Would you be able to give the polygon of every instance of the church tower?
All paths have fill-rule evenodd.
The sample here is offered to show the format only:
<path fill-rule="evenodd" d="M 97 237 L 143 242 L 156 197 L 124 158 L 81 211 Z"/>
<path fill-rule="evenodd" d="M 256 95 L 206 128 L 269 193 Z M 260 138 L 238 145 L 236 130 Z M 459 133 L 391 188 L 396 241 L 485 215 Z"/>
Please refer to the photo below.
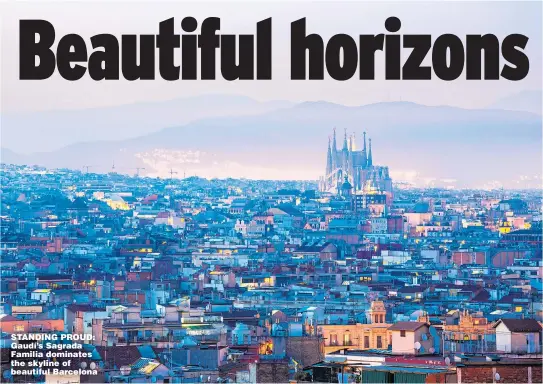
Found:
<path fill-rule="evenodd" d="M 369 150 L 367 160 L 367 166 L 370 167 L 373 165 L 372 156 L 372 140 L 370 137 L 369 142 Z"/>
<path fill-rule="evenodd" d="M 351 198 L 352 194 L 352 185 L 349 183 L 348 178 L 346 175 L 344 178 L 344 183 L 341 185 L 340 194 L 343 197 L 347 200 L 348 200 Z"/>
<path fill-rule="evenodd" d="M 355 140 L 355 136 L 356 135 L 352 134 L 349 139 L 349 154 L 348 158 L 349 166 L 349 175 L 351 176 L 352 184 L 353 187 L 356 191 L 357 187 L 356 181 L 357 179 L 354 166 L 354 154 Z"/>
<path fill-rule="evenodd" d="M 329 136 L 328 145 L 327 155 L 326 166 L 326 174 L 325 172 L 326 178 L 333 172 L 333 170 L 332 151 L 331 150 L 331 140 Z"/>
<path fill-rule="evenodd" d="M 338 159 L 337 147 L 336 140 L 336 128 L 334 128 L 333 133 L 332 152 L 332 171 L 336 171 L 335 170 L 339 165 L 337 161 Z"/>
<path fill-rule="evenodd" d="M 370 310 L 368 311 L 369 315 L 369 319 L 370 323 L 375 324 L 379 324 L 379 323 L 383 324 L 386 323 L 386 309 L 383 301 L 373 301 L 371 304 Z"/>
<path fill-rule="evenodd" d="M 366 137 L 366 133 L 364 130 L 363 135 L 363 147 L 361 157 L 362 155 L 362 168 L 365 168 L 367 165 L 367 156 Z"/>
<path fill-rule="evenodd" d="M 347 129 L 345 129 L 344 135 L 344 139 L 342 151 L 342 168 L 344 172 L 348 172 L 349 166 L 349 152 L 347 136 Z"/>
<path fill-rule="evenodd" d="M 337 141 L 336 128 L 333 129 L 333 136 L 328 138 L 328 144 L 326 156 L 326 165 L 325 175 L 321 180 L 321 188 L 323 191 L 340 194 L 341 189 L 346 177 L 353 189 L 353 193 L 358 193 L 366 191 L 388 193 L 391 200 L 393 195 L 392 181 L 389 175 L 388 167 L 384 166 L 377 166 L 373 164 L 372 139 L 366 137 L 366 132 L 363 132 L 363 142 L 360 149 L 355 148 L 356 143 L 354 134 L 348 134 L 346 129 L 344 134 L 343 145 L 339 148 Z"/>

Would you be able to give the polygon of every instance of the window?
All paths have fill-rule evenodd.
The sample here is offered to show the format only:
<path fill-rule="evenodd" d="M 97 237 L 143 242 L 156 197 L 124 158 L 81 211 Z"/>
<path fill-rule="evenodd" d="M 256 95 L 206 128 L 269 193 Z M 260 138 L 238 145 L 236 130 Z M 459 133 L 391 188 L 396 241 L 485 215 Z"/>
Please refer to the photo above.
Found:
<path fill-rule="evenodd" d="M 15 325 L 14 327 L 14 331 L 17 332 L 23 332 L 25 331 L 24 326 L 25 325 Z"/>
<path fill-rule="evenodd" d="M 348 332 L 347 331 L 344 335 L 344 345 L 347 346 L 351 345 L 350 337 L 350 333 Z"/>
<path fill-rule="evenodd" d="M 380 323 L 384 323 L 384 315 L 381 314 L 380 317 Z"/>
<path fill-rule="evenodd" d="M 338 344 L 337 339 L 337 334 L 331 334 L 330 337 L 330 345 L 336 345 Z"/>
<path fill-rule="evenodd" d="M 377 343 L 376 347 L 379 349 L 382 348 L 382 336 L 377 336 Z"/>
<path fill-rule="evenodd" d="M 364 336 L 364 348 L 370 349 L 369 336 Z"/>
<path fill-rule="evenodd" d="M 400 336 L 402 337 L 406 337 L 406 331 L 405 330 L 401 330 L 400 332 Z"/>

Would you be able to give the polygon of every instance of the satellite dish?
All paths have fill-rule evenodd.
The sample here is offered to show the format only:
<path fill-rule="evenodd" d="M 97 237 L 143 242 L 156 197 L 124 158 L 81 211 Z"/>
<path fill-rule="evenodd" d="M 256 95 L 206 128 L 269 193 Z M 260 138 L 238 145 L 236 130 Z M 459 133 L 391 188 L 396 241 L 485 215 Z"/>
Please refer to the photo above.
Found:
<path fill-rule="evenodd" d="M 500 374 L 496 372 L 495 376 L 495 380 L 498 381 L 499 381 L 501 377 L 500 378 Z"/>
<path fill-rule="evenodd" d="M 82 369 L 86 369 L 87 365 L 87 364 L 84 360 L 80 365 Z"/>
<path fill-rule="evenodd" d="M 449 366 L 451 363 L 451 359 L 448 357 L 446 357 L 445 360 L 446 365 Z"/>
<path fill-rule="evenodd" d="M 421 343 L 417 341 L 417 342 L 414 343 L 414 347 L 417 351 L 421 349 Z"/>
<path fill-rule="evenodd" d="M 90 369 L 94 370 L 95 368 L 96 370 L 96 364 L 95 362 L 91 362 L 90 365 Z"/>
<path fill-rule="evenodd" d="M 435 349 L 436 348 L 433 347 L 429 348 L 429 352 L 433 354 L 434 352 L 435 354 Z"/>

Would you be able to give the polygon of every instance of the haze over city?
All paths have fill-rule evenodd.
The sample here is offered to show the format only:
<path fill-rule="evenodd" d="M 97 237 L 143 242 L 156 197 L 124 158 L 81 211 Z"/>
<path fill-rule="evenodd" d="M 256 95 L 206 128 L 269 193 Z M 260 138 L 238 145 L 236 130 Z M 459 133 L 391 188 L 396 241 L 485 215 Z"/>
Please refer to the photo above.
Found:
<path fill-rule="evenodd" d="M 0 378 L 7 383 L 279 383 L 534 383 L 543 381 L 542 89 L 542 2 L 215 2 L 31 2 L 1 4 L 2 46 L 0 209 Z M 178 24 L 185 17 L 221 17 L 221 33 L 254 34 L 257 21 L 273 18 L 273 81 L 93 81 L 87 76 L 77 81 L 65 81 L 57 73 L 45 81 L 19 81 L 19 19 L 46 19 L 56 27 L 56 41 L 69 32 L 84 36 L 88 48 L 92 34 L 156 34 L 160 22 L 174 17 Z M 308 33 L 318 33 L 326 40 L 339 32 L 353 36 L 384 33 L 384 21 L 392 15 L 402 19 L 400 34 L 458 35 L 495 33 L 499 41 L 513 33 L 528 35 L 529 76 L 520 81 L 467 81 L 465 72 L 455 81 L 384 81 L 384 57 L 377 52 L 376 80 L 290 81 L 289 23 L 307 17 Z"/>
<path fill-rule="evenodd" d="M 158 22 L 174 16 L 179 22 L 188 13 L 183 6 L 167 3 L 163 8 L 141 3 L 132 4 L 130 17 L 115 17 L 123 12 L 122 3 L 63 3 L 59 13 L 60 3 L 21 3 L 4 5 L 2 32 L 2 80 L 2 161 L 21 164 L 34 163 L 50 167 L 70 167 L 76 169 L 91 165 L 96 172 L 109 172 L 116 163 L 116 171 L 129 173 L 138 167 L 145 167 L 147 175 L 167 177 L 169 171 L 205 177 L 239 177 L 281 179 L 317 179 L 322 176 L 323 152 L 331 129 L 348 130 L 360 138 L 364 130 L 373 136 L 377 147 L 376 162 L 388 165 L 396 179 L 426 185 L 436 182 L 441 186 L 501 187 L 514 188 L 539 186 L 540 163 L 526 160 L 540 157 L 541 125 L 541 67 L 541 4 L 533 1 L 517 8 L 513 3 L 499 2 L 488 8 L 484 2 L 462 3 L 444 2 L 424 4 L 424 12 L 415 11 L 406 3 L 344 3 L 341 13 L 332 12 L 336 4 L 321 2 L 318 7 L 307 7 L 303 1 L 286 4 L 259 2 L 244 5 L 244 15 L 232 11 L 231 5 L 222 2 L 213 6 L 213 15 L 222 18 L 221 33 L 252 33 L 256 22 L 268 17 L 273 19 L 273 80 L 264 82 L 255 81 L 135 82 L 95 82 L 89 79 L 72 82 L 65 81 L 57 74 L 45 81 L 26 82 L 18 80 L 17 39 L 19 18 L 43 18 L 54 24 L 58 36 L 73 32 L 88 38 L 94 34 L 107 32 L 115 34 L 155 32 Z M 351 80 L 340 82 L 328 78 L 318 82 L 289 80 L 289 23 L 302 17 L 307 17 L 308 32 L 317 32 L 326 40 L 335 33 L 345 33 L 355 36 L 366 33 L 382 33 L 384 20 L 392 14 L 402 20 L 401 33 L 429 33 L 435 37 L 445 33 L 454 33 L 461 37 L 469 33 L 494 33 L 500 38 L 511 33 L 523 33 L 531 38 L 525 50 L 530 59 L 531 70 L 526 78 L 519 82 L 505 81 L 387 81 L 383 80 L 384 60 L 376 57 L 376 81 Z M 459 156 L 450 164 L 425 161 L 445 153 L 450 158 L 466 145 L 480 154 Z M 190 15 L 200 21 L 210 15 L 205 4 L 191 4 Z M 495 153 L 508 152 L 508 162 L 494 161 Z M 82 11 L 92 23 L 73 23 Z M 512 143 L 507 134 L 512 128 L 518 132 Z M 264 142 L 267 148 L 251 152 Z M 456 14 L 461 15 L 462 24 L 457 22 Z"/>

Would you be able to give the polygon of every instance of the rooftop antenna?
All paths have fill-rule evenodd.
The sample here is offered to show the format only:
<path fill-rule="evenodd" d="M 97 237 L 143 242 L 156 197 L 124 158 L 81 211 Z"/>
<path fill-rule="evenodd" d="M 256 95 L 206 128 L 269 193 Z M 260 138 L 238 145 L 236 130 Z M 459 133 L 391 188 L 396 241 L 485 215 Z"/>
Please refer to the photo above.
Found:
<path fill-rule="evenodd" d="M 85 169 L 87 174 L 89 173 L 89 168 L 93 167 L 89 165 L 85 165 L 81 168 Z"/>

